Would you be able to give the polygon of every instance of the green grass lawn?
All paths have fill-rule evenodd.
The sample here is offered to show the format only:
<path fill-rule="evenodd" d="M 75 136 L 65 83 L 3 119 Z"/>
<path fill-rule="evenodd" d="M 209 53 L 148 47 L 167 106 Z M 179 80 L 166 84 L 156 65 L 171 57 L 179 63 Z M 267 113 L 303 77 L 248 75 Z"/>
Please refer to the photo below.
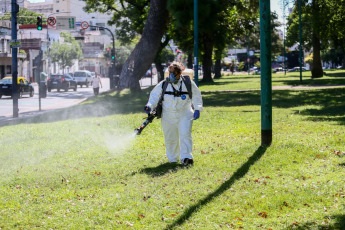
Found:
<path fill-rule="evenodd" d="M 260 100 L 260 91 L 228 92 L 223 91 L 249 87 L 254 79 L 247 76 L 227 76 L 208 85 L 201 85 L 205 109 L 199 120 L 194 122 L 193 131 L 195 164 L 191 167 L 169 164 L 165 155 L 164 139 L 159 120 L 155 120 L 137 137 L 132 133 L 141 123 L 145 115 L 142 111 L 147 101 L 150 89 L 135 94 L 127 91 L 104 94 L 89 99 L 80 105 L 9 124 L 0 128 L 0 229 L 221 229 L 345 229 L 345 88 L 294 90 L 273 90 L 273 143 L 269 148 L 261 147 Z M 279 85 L 290 85 L 296 76 L 273 75 L 273 81 L 280 81 Z M 331 81 L 344 81 L 344 77 L 332 77 Z M 315 79 L 311 82 L 321 81 L 323 86 L 325 79 Z"/>
<path fill-rule="evenodd" d="M 316 86 L 345 85 L 345 70 L 325 70 L 326 74 L 323 78 L 311 79 L 311 72 L 309 71 L 302 72 L 302 83 L 300 80 L 300 72 L 287 72 L 287 74 L 281 73 L 276 73 L 272 74 L 272 86 Z M 225 74 L 227 75 L 214 82 L 201 85 L 200 89 L 203 90 L 218 90 L 216 91 L 225 90 L 232 90 L 255 89 L 260 90 L 260 75 L 233 75 L 232 76 L 230 72 Z"/>

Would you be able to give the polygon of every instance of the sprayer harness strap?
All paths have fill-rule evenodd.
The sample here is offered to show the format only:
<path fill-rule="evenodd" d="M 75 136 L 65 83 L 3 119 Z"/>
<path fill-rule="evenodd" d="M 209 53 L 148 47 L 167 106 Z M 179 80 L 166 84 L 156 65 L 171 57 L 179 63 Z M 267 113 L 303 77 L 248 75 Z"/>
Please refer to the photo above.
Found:
<path fill-rule="evenodd" d="M 181 97 L 181 95 L 188 94 L 190 93 L 186 92 L 182 92 L 182 84 L 180 84 L 180 86 L 179 90 L 176 90 L 174 86 L 170 83 L 172 87 L 173 91 L 174 92 L 167 91 L 169 92 L 165 92 L 165 94 L 172 95 L 174 95 L 174 97 Z"/>
<path fill-rule="evenodd" d="M 174 95 L 176 97 L 178 97 L 184 94 L 188 94 L 190 99 L 192 99 L 191 81 L 190 77 L 187 75 L 183 76 L 181 75 L 183 83 L 184 83 L 186 87 L 188 92 L 182 92 L 182 85 L 181 83 L 180 88 L 178 92 L 172 85 L 174 92 L 166 92 L 166 89 L 169 83 L 168 80 L 168 78 L 164 80 L 163 84 L 162 85 L 162 92 L 161 97 L 165 95 L 163 94 Z"/>

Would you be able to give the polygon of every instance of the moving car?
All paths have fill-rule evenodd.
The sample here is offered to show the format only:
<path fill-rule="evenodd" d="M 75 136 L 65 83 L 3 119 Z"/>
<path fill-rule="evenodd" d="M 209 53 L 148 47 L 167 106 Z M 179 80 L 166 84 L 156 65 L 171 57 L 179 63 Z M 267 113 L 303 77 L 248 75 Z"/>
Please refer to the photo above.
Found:
<path fill-rule="evenodd" d="M 74 77 L 77 83 L 81 88 L 84 84 L 86 87 L 90 87 L 89 86 L 91 82 L 92 76 L 90 71 L 84 70 L 79 70 L 74 72 Z"/>
<path fill-rule="evenodd" d="M 77 82 L 68 74 L 52 74 L 48 80 L 47 79 L 47 84 L 48 92 L 51 92 L 52 89 L 57 89 L 58 93 L 62 89 L 66 91 L 66 93 L 69 89 L 73 89 L 75 91 L 77 91 Z"/>
<path fill-rule="evenodd" d="M 34 88 L 32 84 L 23 77 L 17 77 L 18 90 L 19 94 L 19 98 L 22 98 L 23 95 L 28 95 L 31 97 L 35 96 L 34 95 Z M 4 77 L 0 82 L 0 99 L 3 95 L 7 96 L 11 96 L 12 97 L 13 84 L 12 83 L 12 77 Z"/>

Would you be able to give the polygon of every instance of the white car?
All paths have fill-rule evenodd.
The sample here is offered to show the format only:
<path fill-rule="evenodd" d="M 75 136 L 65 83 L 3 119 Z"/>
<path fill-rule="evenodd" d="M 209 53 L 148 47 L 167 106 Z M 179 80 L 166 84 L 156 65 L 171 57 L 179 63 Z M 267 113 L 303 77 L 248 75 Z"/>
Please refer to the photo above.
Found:
<path fill-rule="evenodd" d="M 79 71 L 75 71 L 73 76 L 74 76 L 75 79 L 77 83 L 77 85 L 80 85 L 80 87 L 83 87 L 84 84 L 88 88 L 91 83 L 92 76 L 90 71 L 84 70 L 77 70 Z"/>

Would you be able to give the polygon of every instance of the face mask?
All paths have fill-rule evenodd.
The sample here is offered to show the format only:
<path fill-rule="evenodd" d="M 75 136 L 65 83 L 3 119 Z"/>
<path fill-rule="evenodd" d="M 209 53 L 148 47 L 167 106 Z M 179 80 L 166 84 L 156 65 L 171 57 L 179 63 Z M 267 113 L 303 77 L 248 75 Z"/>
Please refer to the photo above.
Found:
<path fill-rule="evenodd" d="M 175 84 L 179 81 L 177 80 L 175 75 L 172 73 L 169 75 L 169 82 Z"/>

